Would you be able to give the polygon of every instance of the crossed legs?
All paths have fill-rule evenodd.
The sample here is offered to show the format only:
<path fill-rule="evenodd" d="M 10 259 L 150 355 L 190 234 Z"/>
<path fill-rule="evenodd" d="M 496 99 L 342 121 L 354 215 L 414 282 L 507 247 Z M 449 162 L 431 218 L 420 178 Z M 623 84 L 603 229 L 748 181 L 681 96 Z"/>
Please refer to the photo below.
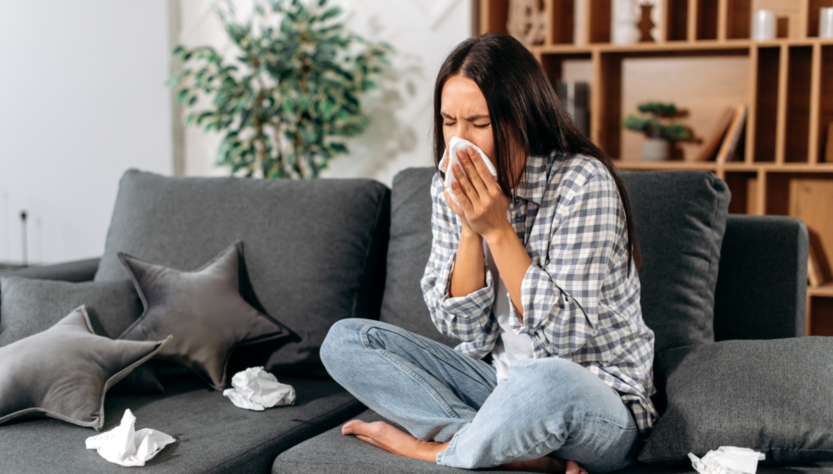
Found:
<path fill-rule="evenodd" d="M 497 384 L 494 367 L 459 353 L 439 343 L 394 326 L 372 320 L 348 319 L 333 325 L 321 350 L 322 360 L 333 378 L 369 407 L 406 428 L 404 432 L 384 422 L 366 423 L 355 419 L 343 426 L 343 431 L 395 454 L 462 468 L 503 466 L 543 472 L 565 472 L 579 474 L 581 465 L 591 472 L 608 472 L 634 463 L 637 433 L 635 424 L 616 393 L 590 372 L 574 363 L 555 358 L 528 360 L 510 368 L 510 380 Z"/>

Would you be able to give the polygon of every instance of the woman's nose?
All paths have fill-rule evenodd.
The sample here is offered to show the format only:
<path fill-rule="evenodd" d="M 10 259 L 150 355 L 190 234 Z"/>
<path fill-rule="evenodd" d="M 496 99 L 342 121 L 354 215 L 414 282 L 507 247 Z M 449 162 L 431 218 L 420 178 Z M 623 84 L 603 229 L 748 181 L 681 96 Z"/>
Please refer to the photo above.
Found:
<path fill-rule="evenodd" d="M 469 127 L 462 126 L 458 124 L 456 128 L 454 136 L 471 142 L 473 137 L 471 135 Z"/>

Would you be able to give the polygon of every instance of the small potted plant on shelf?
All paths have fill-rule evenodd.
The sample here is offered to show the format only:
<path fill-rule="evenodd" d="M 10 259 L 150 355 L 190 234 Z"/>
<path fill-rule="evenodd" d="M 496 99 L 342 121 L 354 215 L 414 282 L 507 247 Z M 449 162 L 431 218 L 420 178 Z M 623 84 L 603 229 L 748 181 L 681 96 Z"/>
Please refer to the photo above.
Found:
<path fill-rule="evenodd" d="M 649 102 L 640 103 L 637 108 L 640 113 L 649 115 L 646 117 L 630 115 L 623 121 L 623 126 L 627 129 L 644 133 L 645 137 L 642 150 L 642 161 L 663 161 L 669 158 L 671 143 L 690 140 L 692 136 L 690 129 L 686 126 L 675 123 L 674 119 L 680 116 L 680 112 L 673 103 Z"/>

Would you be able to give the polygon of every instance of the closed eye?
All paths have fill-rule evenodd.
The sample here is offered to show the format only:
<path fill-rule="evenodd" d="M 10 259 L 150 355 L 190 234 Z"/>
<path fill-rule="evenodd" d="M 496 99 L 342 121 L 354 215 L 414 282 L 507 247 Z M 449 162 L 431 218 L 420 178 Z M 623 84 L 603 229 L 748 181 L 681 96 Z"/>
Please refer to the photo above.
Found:
<path fill-rule="evenodd" d="M 485 123 L 487 124 L 479 125 L 473 125 L 477 128 L 486 128 L 491 125 L 489 124 L 491 123 Z"/>

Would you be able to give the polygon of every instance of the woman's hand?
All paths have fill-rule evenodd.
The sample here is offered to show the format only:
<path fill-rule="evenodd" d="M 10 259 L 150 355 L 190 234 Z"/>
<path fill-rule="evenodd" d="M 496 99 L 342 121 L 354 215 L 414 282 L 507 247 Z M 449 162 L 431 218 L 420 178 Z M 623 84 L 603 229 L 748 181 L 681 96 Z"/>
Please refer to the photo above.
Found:
<path fill-rule="evenodd" d="M 452 166 L 450 171 L 454 173 L 457 183 L 452 183 L 452 189 L 461 205 L 456 205 L 446 190 L 445 197 L 450 207 L 463 221 L 464 231 L 467 227 L 488 240 L 488 235 L 494 232 L 503 231 L 511 228 L 507 215 L 509 200 L 503 193 L 500 187 L 491 174 L 479 154 L 472 147 L 467 147 L 466 152 L 458 151 L 458 158 L 463 170 L 456 164 Z"/>

